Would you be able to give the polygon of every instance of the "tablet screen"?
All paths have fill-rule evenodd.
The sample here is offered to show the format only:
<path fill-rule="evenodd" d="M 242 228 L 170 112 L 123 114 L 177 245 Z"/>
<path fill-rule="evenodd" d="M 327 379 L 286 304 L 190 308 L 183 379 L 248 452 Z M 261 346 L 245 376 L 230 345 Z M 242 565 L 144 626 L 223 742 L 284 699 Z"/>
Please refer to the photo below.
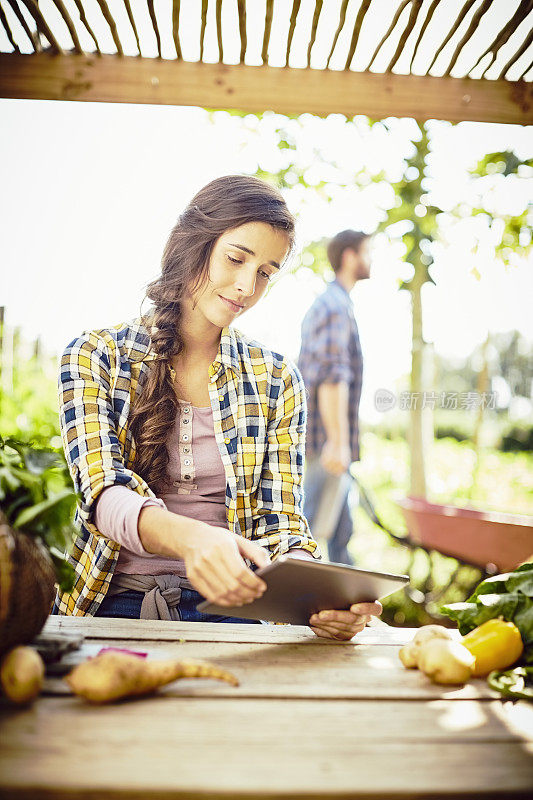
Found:
<path fill-rule="evenodd" d="M 256 572 L 268 585 L 262 597 L 242 606 L 220 606 L 205 600 L 196 607 L 203 612 L 243 618 L 307 625 L 311 615 L 322 610 L 348 610 L 353 603 L 374 601 L 393 593 L 407 584 L 409 580 L 408 576 L 372 571 L 334 563 L 302 559 L 285 555 Z"/>

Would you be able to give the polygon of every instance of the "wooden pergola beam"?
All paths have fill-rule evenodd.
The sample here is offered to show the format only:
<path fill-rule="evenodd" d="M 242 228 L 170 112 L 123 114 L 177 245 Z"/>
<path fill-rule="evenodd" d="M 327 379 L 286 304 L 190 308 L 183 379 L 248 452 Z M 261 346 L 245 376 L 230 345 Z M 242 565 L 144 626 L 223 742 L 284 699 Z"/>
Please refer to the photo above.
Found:
<path fill-rule="evenodd" d="M 234 108 L 252 111 L 274 110 L 281 113 L 364 114 L 377 119 L 390 116 L 457 121 L 467 120 L 504 123 L 533 124 L 533 84 L 522 81 L 459 79 L 455 78 L 308 69 L 300 69 L 199 63 L 130 57 L 41 53 L 29 55 L 0 54 L 0 97 L 13 98 L 114 102 L 202 106 L 210 108 Z"/>

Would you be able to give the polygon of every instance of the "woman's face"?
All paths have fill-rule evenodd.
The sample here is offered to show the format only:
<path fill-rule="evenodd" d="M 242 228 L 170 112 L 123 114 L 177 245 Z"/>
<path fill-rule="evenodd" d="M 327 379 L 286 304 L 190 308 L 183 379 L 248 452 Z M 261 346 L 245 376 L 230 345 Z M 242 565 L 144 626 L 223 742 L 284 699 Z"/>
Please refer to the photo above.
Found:
<path fill-rule="evenodd" d="M 250 222 L 227 231 L 219 237 L 212 252 L 208 272 L 208 280 L 193 297 L 194 314 L 200 314 L 213 325 L 222 329 L 247 310 L 256 304 L 264 293 L 272 277 L 277 274 L 288 252 L 289 242 L 287 234 L 262 222 Z"/>

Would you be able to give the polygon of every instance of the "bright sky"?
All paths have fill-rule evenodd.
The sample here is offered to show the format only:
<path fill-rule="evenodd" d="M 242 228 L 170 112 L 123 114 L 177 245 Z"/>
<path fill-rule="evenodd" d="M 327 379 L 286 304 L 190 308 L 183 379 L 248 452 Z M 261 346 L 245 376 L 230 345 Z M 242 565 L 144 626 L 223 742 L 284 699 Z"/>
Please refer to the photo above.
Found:
<path fill-rule="evenodd" d="M 157 274 L 164 241 L 182 208 L 199 188 L 217 175 L 274 168 L 279 157 L 273 145 L 274 117 L 254 132 L 254 123 L 219 112 L 211 119 L 203 109 L 154 106 L 0 100 L 0 262 L 0 305 L 5 305 L 8 325 L 21 327 L 26 338 L 40 337 L 46 348 L 58 353 L 68 341 L 84 329 L 114 324 L 137 315 L 146 284 Z M 433 272 L 438 286 L 427 286 L 424 295 L 425 338 L 446 356 L 467 356 L 491 331 L 518 330 L 533 343 L 533 260 L 506 269 L 493 260 L 489 247 L 482 246 L 474 261 L 469 251 L 472 230 L 459 228 L 450 235 L 450 242 L 440 248 Z M 372 279 L 353 291 L 365 360 L 365 376 L 361 415 L 372 419 L 374 391 L 382 387 L 391 388 L 410 368 L 410 318 L 408 294 L 397 289 L 400 278 L 410 274 L 401 259 L 401 247 L 377 240 Z M 488 151 L 516 149 L 522 157 L 533 157 L 533 128 L 469 123 L 432 123 L 434 187 L 442 204 L 451 206 L 468 196 L 466 170 Z M 413 123 L 408 120 L 392 121 L 391 131 L 376 131 L 370 136 L 362 119 L 352 126 L 336 115 L 323 120 L 306 116 L 300 137 L 302 163 L 312 164 L 312 148 L 342 164 L 348 176 L 364 165 L 372 172 L 384 168 L 391 179 L 397 178 Z M 239 321 L 238 327 L 266 344 L 294 358 L 298 357 L 300 320 L 323 285 L 308 270 L 280 278 L 262 303 Z M 299 245 L 350 227 L 373 231 L 387 190 L 372 183 L 366 188 L 345 190 L 329 205 L 294 192 L 287 198 L 294 211 L 299 211 Z M 515 188 L 513 195 L 497 199 L 502 210 L 513 211 L 524 201 Z M 471 272 L 475 265 L 481 274 L 480 281 Z"/>

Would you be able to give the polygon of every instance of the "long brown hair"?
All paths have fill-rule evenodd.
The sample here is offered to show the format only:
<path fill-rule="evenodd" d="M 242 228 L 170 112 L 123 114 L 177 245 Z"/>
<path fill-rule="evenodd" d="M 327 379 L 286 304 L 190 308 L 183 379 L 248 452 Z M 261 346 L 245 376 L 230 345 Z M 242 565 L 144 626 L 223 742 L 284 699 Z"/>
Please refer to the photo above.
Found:
<path fill-rule="evenodd" d="M 163 253 L 161 275 L 148 286 L 146 296 L 154 305 L 145 321 L 151 332 L 151 345 L 157 356 L 151 364 L 145 384 L 133 407 L 130 426 L 136 445 L 134 469 L 155 490 L 160 490 L 168 480 L 167 469 L 169 458 L 166 446 L 167 436 L 175 420 L 178 404 L 169 367 L 170 359 L 180 353 L 183 345 L 180 333 L 180 308 L 184 297 L 198 289 L 208 278 L 209 261 L 216 241 L 226 231 L 250 222 L 263 222 L 286 233 L 291 247 L 294 243 L 294 219 L 280 193 L 262 180 L 248 176 L 231 175 L 215 179 L 198 192 L 181 215 L 171 232 Z"/>

